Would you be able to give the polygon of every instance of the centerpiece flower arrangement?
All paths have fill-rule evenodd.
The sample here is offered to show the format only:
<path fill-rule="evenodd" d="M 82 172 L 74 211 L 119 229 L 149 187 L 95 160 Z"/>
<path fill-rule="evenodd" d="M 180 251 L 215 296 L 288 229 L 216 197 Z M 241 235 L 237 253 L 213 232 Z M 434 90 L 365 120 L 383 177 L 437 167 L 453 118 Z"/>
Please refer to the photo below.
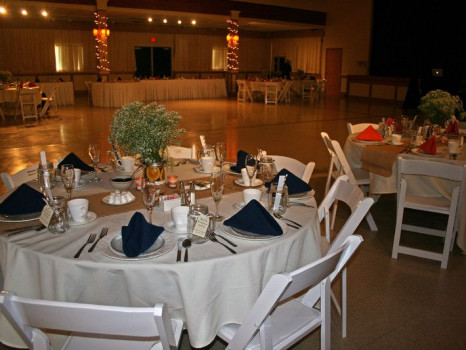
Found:
<path fill-rule="evenodd" d="M 453 116 L 457 119 L 462 120 L 466 114 L 463 109 L 463 104 L 461 100 L 458 96 L 453 96 L 448 92 L 441 90 L 434 90 L 429 92 L 421 98 L 418 108 L 419 113 L 432 124 L 436 124 L 443 126 L 445 122 Z"/>
<path fill-rule="evenodd" d="M 178 128 L 178 124 L 182 117 L 176 111 L 168 111 L 165 106 L 159 105 L 155 102 L 146 105 L 141 102 L 133 102 L 116 111 L 110 126 L 111 133 L 109 139 L 112 143 L 116 145 L 126 152 L 138 158 L 146 167 L 146 174 L 152 182 L 165 182 L 165 173 L 164 168 L 170 161 L 167 150 L 168 146 L 179 144 L 179 136 L 185 132 L 185 129 Z"/>
<path fill-rule="evenodd" d="M 0 71 L 0 83 L 1 81 L 4 85 L 5 84 L 9 83 L 12 79 L 12 73 L 9 71 Z"/>

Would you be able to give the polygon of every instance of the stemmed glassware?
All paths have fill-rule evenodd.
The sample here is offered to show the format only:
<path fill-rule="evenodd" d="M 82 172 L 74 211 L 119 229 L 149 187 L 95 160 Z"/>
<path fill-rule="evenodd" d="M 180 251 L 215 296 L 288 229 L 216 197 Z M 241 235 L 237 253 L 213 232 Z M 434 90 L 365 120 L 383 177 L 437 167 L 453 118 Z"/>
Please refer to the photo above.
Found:
<path fill-rule="evenodd" d="M 219 204 L 222 198 L 224 189 L 225 181 L 225 173 L 222 168 L 217 167 L 216 166 L 211 174 L 210 185 L 211 193 L 216 205 L 216 213 L 214 217 L 216 221 L 220 221 L 225 218 L 219 214 Z"/>
<path fill-rule="evenodd" d="M 219 162 L 221 168 L 223 167 L 223 163 L 226 156 L 226 146 L 224 142 L 217 142 L 215 146 L 215 151 L 217 159 Z"/>
<path fill-rule="evenodd" d="M 159 190 L 155 185 L 148 183 L 147 182 L 145 186 L 142 190 L 142 194 L 143 202 L 145 206 L 148 211 L 149 217 L 149 223 L 152 224 L 152 211 L 155 204 L 158 198 Z"/>
<path fill-rule="evenodd" d="M 253 187 L 253 180 L 256 174 L 257 170 L 257 164 L 258 164 L 256 156 L 251 154 L 248 154 L 245 159 L 245 168 L 250 181 L 250 183 L 249 187 Z"/>
<path fill-rule="evenodd" d="M 75 181 L 75 177 L 74 166 L 71 164 L 62 164 L 61 167 L 60 172 L 62 181 L 66 190 L 68 194 L 68 199 L 70 200 L 71 198 L 72 190 L 74 187 Z"/>
<path fill-rule="evenodd" d="M 94 170 L 94 177 L 89 181 L 96 182 L 101 181 L 101 179 L 97 174 L 98 167 L 97 167 L 100 160 L 100 145 L 96 144 L 90 144 L 88 149 L 88 153 L 93 164 Z"/>

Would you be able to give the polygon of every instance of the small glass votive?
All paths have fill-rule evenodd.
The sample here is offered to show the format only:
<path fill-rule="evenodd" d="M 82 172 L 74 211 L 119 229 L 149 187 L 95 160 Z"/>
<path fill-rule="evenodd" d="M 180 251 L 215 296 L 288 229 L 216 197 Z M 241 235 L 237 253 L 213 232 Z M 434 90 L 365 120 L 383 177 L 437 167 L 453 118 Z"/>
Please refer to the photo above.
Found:
<path fill-rule="evenodd" d="M 178 176 L 172 175 L 167 177 L 167 184 L 169 188 L 177 188 L 178 180 Z"/>
<path fill-rule="evenodd" d="M 288 204 L 289 200 L 288 195 L 288 186 L 284 185 L 282 190 L 277 190 L 277 183 L 272 183 L 269 190 L 268 197 L 268 210 L 273 213 L 285 214 Z"/>

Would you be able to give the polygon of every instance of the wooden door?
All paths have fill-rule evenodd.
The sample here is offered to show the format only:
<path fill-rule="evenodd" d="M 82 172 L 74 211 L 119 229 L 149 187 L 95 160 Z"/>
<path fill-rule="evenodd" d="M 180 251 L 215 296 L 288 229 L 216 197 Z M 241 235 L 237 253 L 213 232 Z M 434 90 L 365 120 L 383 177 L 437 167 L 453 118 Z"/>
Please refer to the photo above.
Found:
<path fill-rule="evenodd" d="M 341 82 L 342 60 L 342 53 L 343 53 L 341 48 L 333 48 L 329 49 L 326 49 L 325 79 L 327 80 L 327 89 L 326 94 L 332 96 L 339 95 L 341 92 Z"/>

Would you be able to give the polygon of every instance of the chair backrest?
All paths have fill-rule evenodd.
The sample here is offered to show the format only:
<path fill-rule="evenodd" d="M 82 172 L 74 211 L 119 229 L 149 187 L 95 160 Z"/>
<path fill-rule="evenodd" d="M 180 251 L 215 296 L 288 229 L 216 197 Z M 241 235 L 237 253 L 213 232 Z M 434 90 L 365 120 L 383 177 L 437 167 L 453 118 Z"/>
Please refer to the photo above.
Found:
<path fill-rule="evenodd" d="M 305 164 L 295 159 L 289 157 L 276 155 L 271 155 L 274 161 L 277 172 L 285 168 L 301 179 L 305 182 L 308 183 L 312 175 L 313 171 L 315 167 L 315 162 L 309 162 Z"/>
<path fill-rule="evenodd" d="M 332 144 L 331 145 L 331 140 L 329 136 L 326 132 L 321 132 L 321 136 L 330 156 L 330 159 L 328 175 L 325 188 L 325 194 L 329 192 L 327 191 L 329 190 L 332 177 L 334 171 L 337 171 L 338 175 L 340 175 L 342 170 L 341 169 L 341 165 L 337 157 Z"/>
<path fill-rule="evenodd" d="M 40 113 L 40 117 L 44 117 L 47 112 L 52 103 L 53 104 L 55 105 L 55 109 L 57 109 L 56 103 L 55 100 L 55 96 L 57 88 L 58 87 L 54 86 L 53 87 L 49 95 L 42 99 L 45 100 L 45 103 Z"/>
<path fill-rule="evenodd" d="M 352 133 L 360 132 L 367 128 L 367 127 L 371 125 L 372 126 L 377 130 L 378 126 L 378 124 L 370 123 L 363 123 L 355 124 L 347 123 L 347 126 L 349 135 L 354 134 Z"/>
<path fill-rule="evenodd" d="M 344 241 L 355 232 L 357 228 L 368 212 L 370 208 L 374 203 L 374 199 L 370 197 L 365 197 L 363 192 L 357 185 L 350 182 L 347 175 L 343 175 L 336 179 L 336 180 L 325 197 L 320 204 L 318 208 L 318 214 L 319 222 L 325 221 L 325 235 L 327 242 L 331 244 L 328 252 L 335 251 L 342 243 Z M 330 231 L 330 210 L 336 201 L 345 203 L 349 208 L 351 213 L 332 242 L 331 240 Z"/>
<path fill-rule="evenodd" d="M 1 173 L 1 177 L 7 190 L 11 190 L 19 186 L 24 183 L 32 180 L 37 178 L 37 165 L 33 165 L 21 170 L 14 174 L 9 174 L 5 172 Z"/>
<path fill-rule="evenodd" d="M 32 349 L 49 349 L 48 338 L 38 328 L 43 328 L 52 330 L 71 331 L 98 335 L 117 336 L 124 338 L 152 338 L 159 337 L 164 350 L 169 350 L 171 346 L 178 346 L 179 337 L 175 336 L 174 329 L 181 334 L 182 321 L 169 319 L 167 308 L 165 304 L 158 304 L 154 307 L 140 308 L 109 306 L 21 298 L 10 292 L 3 291 L 0 295 L 0 307 L 2 312 L 22 338 L 25 343 Z"/>
<path fill-rule="evenodd" d="M 344 174 L 348 176 L 350 182 L 356 184 L 357 184 L 357 182 L 352 170 L 346 157 L 338 141 L 334 140 L 332 140 L 330 146 L 330 148 L 335 154 L 339 164 L 340 164 L 340 174 Z"/>
<path fill-rule="evenodd" d="M 294 271 L 290 273 L 274 274 L 263 290 L 229 344 L 228 348 L 235 349 L 244 349 L 262 327 L 267 318 L 272 314 L 277 303 L 311 287 L 321 285 L 321 291 L 327 293 L 330 298 L 330 289 L 324 287 L 323 281 L 326 281 L 325 286 L 329 285 L 328 280 L 330 275 L 342 268 L 347 260 L 356 249 L 362 240 L 356 237 L 352 237 L 333 253 L 329 254 L 318 260 Z M 264 340 L 265 344 L 271 340 Z M 294 332 L 297 330 L 290 330 Z"/>

